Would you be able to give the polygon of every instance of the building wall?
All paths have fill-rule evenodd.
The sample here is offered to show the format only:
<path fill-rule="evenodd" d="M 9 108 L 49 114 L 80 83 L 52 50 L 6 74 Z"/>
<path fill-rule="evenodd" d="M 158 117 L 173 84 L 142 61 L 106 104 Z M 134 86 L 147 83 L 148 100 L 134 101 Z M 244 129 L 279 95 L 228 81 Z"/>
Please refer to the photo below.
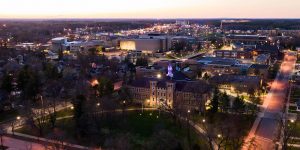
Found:
<path fill-rule="evenodd" d="M 260 69 L 250 68 L 248 71 L 248 75 L 251 76 L 259 76 L 263 78 L 264 79 L 268 79 L 269 73 L 268 68 L 264 69 Z"/>
<path fill-rule="evenodd" d="M 173 83 L 167 83 L 166 99 L 167 104 L 171 107 L 173 108 L 174 107 L 173 102 L 174 104 L 174 98 L 175 88 L 175 84 Z"/>
<path fill-rule="evenodd" d="M 133 50 L 150 51 L 164 51 L 166 50 L 166 46 L 163 41 L 164 40 L 158 39 L 132 39 L 130 40 L 121 40 L 120 43 L 120 49 L 125 50 Z"/>
<path fill-rule="evenodd" d="M 176 84 L 171 82 L 167 82 L 166 84 L 166 88 L 163 88 L 157 87 L 157 81 L 150 81 L 150 87 L 148 88 L 143 88 L 131 86 L 128 86 L 130 92 L 135 102 L 139 103 L 143 103 L 145 106 L 156 107 L 167 104 L 170 108 L 188 109 L 192 109 L 202 111 L 206 110 L 205 109 L 205 104 L 210 97 L 210 93 L 202 93 L 202 94 L 195 92 L 187 92 L 177 91 L 175 90 L 176 86 Z"/>
<path fill-rule="evenodd" d="M 202 71 L 208 73 L 208 74 L 213 76 L 221 74 L 240 74 L 241 72 L 240 68 L 233 66 L 224 66 L 210 65 L 206 65 L 202 67 Z"/>
<path fill-rule="evenodd" d="M 158 105 L 157 104 L 157 87 L 156 89 L 157 85 L 157 81 L 150 81 L 150 103 L 149 103 L 151 107 Z"/>
<path fill-rule="evenodd" d="M 218 85 L 220 89 L 229 90 L 232 92 L 247 93 L 249 92 L 249 89 L 253 89 L 255 91 L 259 91 L 261 86 L 260 83 L 254 82 L 248 82 L 247 84 L 245 83 L 226 83 L 220 84 Z"/>
<path fill-rule="evenodd" d="M 242 51 L 238 51 L 224 50 L 217 50 L 219 51 L 215 51 L 215 53 L 216 57 L 227 58 L 245 59 L 251 59 L 252 57 L 252 55 L 250 53 Z"/>
<path fill-rule="evenodd" d="M 129 86 L 128 89 L 129 87 L 129 92 L 133 95 L 131 95 L 134 101 L 138 103 L 139 102 L 142 100 L 149 100 L 150 94 L 150 89 L 148 88 L 143 88 L 133 87 Z"/>
<path fill-rule="evenodd" d="M 176 92 L 174 104 L 175 106 L 176 107 L 180 109 L 192 109 L 202 111 L 206 110 L 205 109 L 205 104 L 210 97 L 210 95 L 208 94 L 201 94 L 201 95 L 197 93 L 181 92 Z"/>

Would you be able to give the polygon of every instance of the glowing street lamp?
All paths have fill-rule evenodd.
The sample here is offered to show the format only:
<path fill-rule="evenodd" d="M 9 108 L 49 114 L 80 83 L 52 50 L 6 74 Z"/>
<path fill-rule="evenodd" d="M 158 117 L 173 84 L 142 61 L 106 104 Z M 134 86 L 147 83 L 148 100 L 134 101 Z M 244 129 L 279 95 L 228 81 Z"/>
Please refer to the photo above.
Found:
<path fill-rule="evenodd" d="M 22 118 L 19 116 L 17 116 L 16 119 L 19 120 Z"/>
<path fill-rule="evenodd" d="M 97 103 L 98 108 L 100 105 L 100 103 Z"/>
<path fill-rule="evenodd" d="M 161 74 L 157 74 L 157 78 L 159 79 L 163 76 Z"/>
<path fill-rule="evenodd" d="M 96 80 L 91 81 L 91 83 L 90 83 L 92 87 L 97 86 L 95 85 L 99 85 L 99 84 L 98 80 L 94 79 Z"/>
<path fill-rule="evenodd" d="M 294 123 L 296 121 L 292 119 L 291 121 L 290 119 L 291 123 Z"/>
<path fill-rule="evenodd" d="M 207 121 L 204 119 L 201 121 L 204 123 Z"/>
<path fill-rule="evenodd" d="M 223 136 L 220 134 L 218 134 L 217 137 L 220 138 Z"/>
<path fill-rule="evenodd" d="M 147 103 L 150 107 L 150 100 L 147 100 Z"/>
<path fill-rule="evenodd" d="M 74 108 L 74 106 L 69 107 L 71 108 L 72 111 Z"/>

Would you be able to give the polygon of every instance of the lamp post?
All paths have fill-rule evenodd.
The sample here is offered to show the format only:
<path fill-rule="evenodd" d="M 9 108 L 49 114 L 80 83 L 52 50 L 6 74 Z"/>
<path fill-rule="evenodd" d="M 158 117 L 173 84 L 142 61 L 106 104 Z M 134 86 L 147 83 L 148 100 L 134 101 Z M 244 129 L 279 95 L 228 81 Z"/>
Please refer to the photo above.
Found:
<path fill-rule="evenodd" d="M 123 115 L 125 111 L 125 109 L 126 101 L 125 100 L 121 103 L 123 103 Z"/>
<path fill-rule="evenodd" d="M 14 120 L 11 124 L 12 129 L 11 130 L 14 136 L 15 126 L 17 122 L 18 121 L 22 118 L 19 116 L 17 116 L 15 122 Z"/>
<path fill-rule="evenodd" d="M 191 147 L 190 134 L 190 127 L 189 120 L 189 116 L 191 112 L 191 111 L 189 108 L 187 111 L 187 126 L 188 134 L 187 132 L 188 136 L 188 139 L 189 147 Z"/>
<path fill-rule="evenodd" d="M 101 112 L 101 116 L 102 115 L 101 106 L 100 108 L 101 104 L 99 101 L 97 104 L 96 102 L 96 106 L 97 108 L 95 112 L 96 115 L 99 115 L 99 111 L 100 112 Z M 98 109 L 99 107 L 100 111 L 99 110 Z"/>
<path fill-rule="evenodd" d="M 157 74 L 157 78 L 160 79 L 162 78 L 162 75 L 161 74 Z"/>
<path fill-rule="evenodd" d="M 142 104 L 142 112 L 143 114 L 144 106 L 144 102 L 140 103 Z"/>

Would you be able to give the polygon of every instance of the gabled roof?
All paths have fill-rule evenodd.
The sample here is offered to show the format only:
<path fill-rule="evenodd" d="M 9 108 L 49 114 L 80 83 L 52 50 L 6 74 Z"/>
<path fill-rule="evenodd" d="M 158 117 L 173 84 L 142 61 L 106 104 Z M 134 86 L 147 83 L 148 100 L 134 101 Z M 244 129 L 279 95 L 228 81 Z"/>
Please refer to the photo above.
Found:
<path fill-rule="evenodd" d="M 204 93 L 209 92 L 209 91 L 211 88 L 212 87 L 205 82 L 203 81 L 189 81 L 185 80 L 178 81 L 166 79 L 161 79 L 161 80 L 154 78 L 141 78 L 135 80 L 131 83 L 129 85 L 134 87 L 145 88 L 150 88 L 150 81 L 157 81 L 157 87 L 160 88 L 165 88 L 167 87 L 167 83 L 174 83 L 175 85 L 175 90 L 178 91 L 185 92 L 200 93 Z"/>

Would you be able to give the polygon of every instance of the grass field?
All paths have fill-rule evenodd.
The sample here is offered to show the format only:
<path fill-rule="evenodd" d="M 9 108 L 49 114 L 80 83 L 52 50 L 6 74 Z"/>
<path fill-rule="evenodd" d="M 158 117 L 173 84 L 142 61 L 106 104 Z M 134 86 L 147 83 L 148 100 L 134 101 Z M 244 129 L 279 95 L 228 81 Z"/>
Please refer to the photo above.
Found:
<path fill-rule="evenodd" d="M 0 113 L 0 122 L 3 122 L 11 119 L 15 119 L 19 114 L 18 111 L 14 110 L 10 110 L 12 111 L 8 111 Z"/>
<path fill-rule="evenodd" d="M 94 126 L 88 128 L 93 130 L 88 137 L 82 138 L 78 138 L 76 132 L 75 122 L 73 118 L 62 119 L 57 122 L 57 128 L 52 130 L 48 124 L 44 130 L 44 137 L 52 138 L 55 131 L 63 132 L 63 136 L 66 141 L 77 144 L 88 146 L 119 149 L 120 144 L 129 149 L 164 149 L 169 147 L 171 149 L 180 147 L 184 149 L 189 149 L 192 147 L 196 147 L 202 149 L 207 149 L 207 144 L 204 138 L 194 132 L 191 128 L 187 126 L 186 122 L 176 123 L 174 121 L 168 114 L 158 114 L 158 112 L 152 111 L 144 111 L 144 113 L 138 112 L 130 112 L 123 114 L 123 113 L 101 117 Z M 25 127 L 17 131 L 19 132 L 37 136 L 38 132 L 29 127 Z M 73 113 L 69 110 L 58 112 L 58 116 L 63 117 Z"/>

